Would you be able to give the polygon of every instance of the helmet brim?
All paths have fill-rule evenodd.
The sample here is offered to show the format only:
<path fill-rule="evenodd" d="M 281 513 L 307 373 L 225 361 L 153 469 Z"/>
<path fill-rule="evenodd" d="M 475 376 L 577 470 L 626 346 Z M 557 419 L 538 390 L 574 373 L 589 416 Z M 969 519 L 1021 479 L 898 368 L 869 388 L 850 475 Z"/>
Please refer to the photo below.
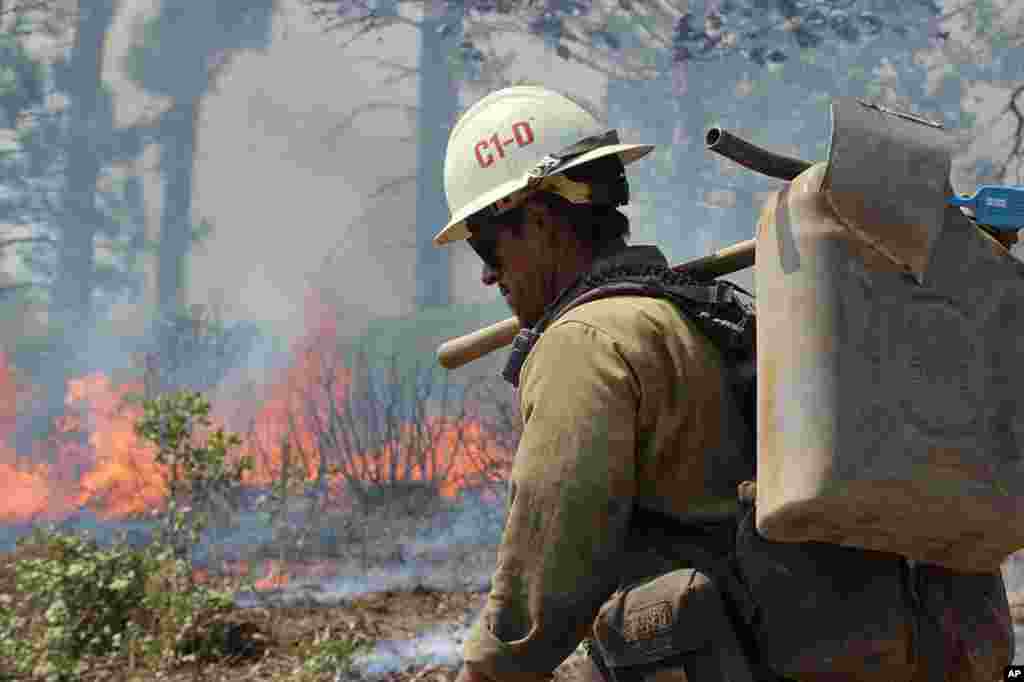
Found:
<path fill-rule="evenodd" d="M 470 235 L 466 219 L 496 202 L 526 187 L 529 179 L 524 177 L 504 183 L 467 204 L 454 214 L 449 222 L 433 239 L 434 246 L 441 246 L 448 243 L 467 239 Z M 602 147 L 583 154 L 558 169 L 560 173 L 588 162 L 617 153 L 623 165 L 628 165 L 641 158 L 654 149 L 654 145 L 634 144 L 617 144 Z"/>

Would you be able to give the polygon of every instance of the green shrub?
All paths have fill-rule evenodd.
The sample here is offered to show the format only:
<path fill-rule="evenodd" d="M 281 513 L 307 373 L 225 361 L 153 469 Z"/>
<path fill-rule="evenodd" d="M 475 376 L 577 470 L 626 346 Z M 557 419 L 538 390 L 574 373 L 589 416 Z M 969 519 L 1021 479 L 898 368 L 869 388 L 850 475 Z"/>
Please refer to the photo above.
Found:
<path fill-rule="evenodd" d="M 234 605 L 232 594 L 192 583 L 189 563 L 175 557 L 172 548 L 156 544 L 138 550 L 122 543 L 103 549 L 93 540 L 76 535 L 39 530 L 18 547 L 33 556 L 15 562 L 16 585 L 22 602 L 0 610 L 0 662 L 0 682 L 9 674 L 13 679 L 44 670 L 54 680 L 74 679 L 81 665 L 90 658 L 133 655 L 151 663 L 187 656 L 209 659 L 237 653 L 238 644 L 229 636 L 232 626 L 217 619 Z"/>
<path fill-rule="evenodd" d="M 155 445 L 157 462 L 168 467 L 169 475 L 168 507 L 160 539 L 153 554 L 154 561 L 145 603 L 148 610 L 161 615 L 152 630 L 160 652 L 165 656 L 191 656 L 209 658 L 224 654 L 227 638 L 215 618 L 233 604 L 233 595 L 195 584 L 190 559 L 192 550 L 209 524 L 211 513 L 230 511 L 234 496 L 240 489 L 244 473 L 253 465 L 250 457 L 240 457 L 234 465 L 229 462 L 229 451 L 241 443 L 240 437 L 221 428 L 211 429 L 210 402 L 198 392 L 185 390 L 144 401 L 144 414 L 134 427 L 137 434 Z"/>
<path fill-rule="evenodd" d="M 241 443 L 240 437 L 221 428 L 211 430 L 210 403 L 201 393 L 185 390 L 143 401 L 144 414 L 134 427 L 137 435 L 157 446 L 156 461 L 169 470 L 168 508 L 160 540 L 173 548 L 176 558 L 183 559 L 189 555 L 190 548 L 199 542 L 203 530 L 208 526 L 210 513 L 228 512 L 234 497 L 240 490 L 244 473 L 252 467 L 251 457 L 242 457 L 234 464 L 229 463 L 229 451 Z"/>
<path fill-rule="evenodd" d="M 32 670 L 33 651 L 29 642 L 18 635 L 26 625 L 25 618 L 15 613 L 11 601 L 5 600 L 0 603 L 0 682 L 23 678 Z"/>
<path fill-rule="evenodd" d="M 220 429 L 210 431 L 209 404 L 200 394 L 184 391 L 144 402 L 145 413 L 136 425 L 136 433 L 157 445 L 157 461 L 168 466 L 170 473 L 169 507 L 162 535 L 146 548 L 134 548 L 121 539 L 108 548 L 87 537 L 42 528 L 18 544 L 12 568 L 17 595 L 2 595 L 13 604 L 0 604 L 0 680 L 43 674 L 52 681 L 78 679 L 81 667 L 94 658 L 137 654 L 155 664 L 162 659 L 185 657 L 209 658 L 238 653 L 238 628 L 220 618 L 233 604 L 233 595 L 196 584 L 189 557 L 208 522 L 208 512 L 231 498 L 250 462 L 246 457 L 231 466 L 227 454 L 241 439 Z"/>
<path fill-rule="evenodd" d="M 345 672 L 350 670 L 357 655 L 370 649 L 370 643 L 356 639 L 325 639 L 315 642 L 307 654 L 307 658 L 303 665 L 303 670 L 308 673 L 319 674 Z"/>
<path fill-rule="evenodd" d="M 17 561 L 15 568 L 17 589 L 36 618 L 36 622 L 28 622 L 13 609 L 0 621 L 2 637 L 19 673 L 43 664 L 56 679 L 70 679 L 80 663 L 86 656 L 104 656 L 121 651 L 128 639 L 142 633 L 136 620 L 145 599 L 146 581 L 152 562 L 145 552 L 124 545 L 103 549 L 94 541 L 81 536 L 37 530 L 27 541 L 36 545 L 38 556 Z M 26 641 L 20 631 L 26 627 L 35 638 Z"/>
<path fill-rule="evenodd" d="M 192 578 L 192 569 L 188 562 L 176 556 L 172 548 L 166 546 L 151 548 L 151 560 L 143 604 L 146 614 L 147 645 L 144 650 L 145 655 L 169 659 L 185 656 L 193 656 L 204 659 L 215 658 L 225 654 L 222 638 L 217 636 L 216 617 L 230 609 L 233 604 L 233 597 L 230 593 L 195 584 Z"/>

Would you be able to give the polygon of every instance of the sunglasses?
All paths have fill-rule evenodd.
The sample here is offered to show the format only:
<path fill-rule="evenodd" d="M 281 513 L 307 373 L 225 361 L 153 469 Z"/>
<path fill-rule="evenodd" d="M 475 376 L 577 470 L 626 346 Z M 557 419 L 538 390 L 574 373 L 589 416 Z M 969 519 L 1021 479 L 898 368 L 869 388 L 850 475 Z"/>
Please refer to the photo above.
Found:
<path fill-rule="evenodd" d="M 515 229 L 522 225 L 525 217 L 525 207 L 521 206 L 509 210 L 499 216 L 483 218 L 475 216 L 467 219 L 467 226 L 471 233 L 467 241 L 474 251 L 487 266 L 494 270 L 498 270 L 497 246 L 501 233 L 510 229 Z"/>

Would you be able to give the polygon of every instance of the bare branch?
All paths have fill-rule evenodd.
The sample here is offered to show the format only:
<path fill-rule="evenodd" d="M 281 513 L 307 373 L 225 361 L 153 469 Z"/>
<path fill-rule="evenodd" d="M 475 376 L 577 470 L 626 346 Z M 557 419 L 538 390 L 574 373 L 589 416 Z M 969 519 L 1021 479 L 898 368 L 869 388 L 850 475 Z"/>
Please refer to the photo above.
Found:
<path fill-rule="evenodd" d="M 612 59 L 610 65 L 600 63 L 596 60 L 590 57 L 586 57 L 575 51 L 569 50 L 568 53 L 570 61 L 574 61 L 610 78 L 627 80 L 648 78 L 653 76 L 653 69 L 649 69 L 650 73 L 646 73 L 642 72 L 638 69 L 634 70 L 627 68 L 625 62 Z"/>
<path fill-rule="evenodd" d="M 402 25 L 409 26 L 418 30 L 422 28 L 422 23 L 399 15 L 378 16 L 372 9 L 367 9 L 367 15 L 334 20 L 327 19 L 325 13 L 314 15 L 317 19 L 325 24 L 325 30 L 335 32 L 355 29 L 353 35 L 347 40 L 342 42 L 340 48 L 345 49 L 358 40 L 374 32 L 395 25 Z"/>
<path fill-rule="evenodd" d="M 57 241 L 52 238 L 43 236 L 37 236 L 33 237 L 23 237 L 0 240 L 0 249 L 10 246 L 22 243 L 46 243 L 52 245 L 56 245 Z"/>
<path fill-rule="evenodd" d="M 578 53 L 570 51 L 569 56 L 569 60 L 574 61 L 590 68 L 596 72 L 607 76 L 611 78 L 622 79 L 636 77 L 636 75 L 623 68 L 614 68 L 615 64 L 621 66 L 621 64 L 616 58 L 618 55 L 611 57 L 612 66 L 601 64 L 593 58 L 585 57 Z M 523 31 L 521 27 L 516 25 L 489 26 L 489 34 L 502 34 L 521 35 Z"/>
<path fill-rule="evenodd" d="M 329 145 L 333 145 L 336 138 L 344 134 L 353 125 L 356 118 L 363 114 L 378 111 L 399 109 L 411 115 L 419 113 L 419 106 L 390 102 L 370 102 L 357 107 L 339 123 L 333 126 L 321 137 L 321 141 Z"/>
<path fill-rule="evenodd" d="M 408 79 L 419 77 L 418 71 L 414 71 L 410 73 L 404 73 L 398 74 L 385 78 L 380 81 L 380 86 L 389 86 L 398 84 Z"/>
<path fill-rule="evenodd" d="M 50 11 L 54 5 L 54 0 L 38 0 L 35 2 L 15 2 L 11 7 L 6 7 L 3 2 L 0 2 L 0 17 L 7 15 L 14 15 L 21 12 L 40 11 Z"/>
<path fill-rule="evenodd" d="M 951 11 L 936 17 L 937 21 L 944 21 L 966 12 L 968 10 L 976 8 L 982 0 L 973 0 Z"/>
<path fill-rule="evenodd" d="M 999 179 L 1004 182 L 1008 179 L 1010 166 L 1016 157 L 1017 163 L 1017 179 L 1020 180 L 1020 169 L 1021 163 L 1024 159 L 1024 113 L 1016 101 L 1024 92 L 1024 84 L 1018 86 L 1012 91 L 1008 103 L 1002 112 L 1012 114 L 1016 120 L 1015 127 L 1009 152 L 999 171 Z"/>
<path fill-rule="evenodd" d="M 392 76 L 382 82 L 388 84 L 398 81 L 407 77 L 412 77 L 416 76 L 420 73 L 420 69 L 379 57 L 372 56 L 351 57 L 352 62 L 370 62 L 382 67 L 391 69 L 398 72 L 398 76 Z"/>
<path fill-rule="evenodd" d="M 256 425 L 257 421 L 255 417 L 250 417 L 247 430 L 247 446 L 256 452 L 258 459 L 264 470 L 269 471 L 270 458 L 264 446 Z"/>
<path fill-rule="evenodd" d="M 14 291 L 29 288 L 34 288 L 49 289 L 53 286 L 44 282 L 21 282 L 19 283 L 0 285 L 0 295 L 8 295 L 14 292 Z"/>
<path fill-rule="evenodd" d="M 327 21 L 329 10 L 325 8 L 318 8 L 317 5 L 326 5 L 337 6 L 340 0 L 307 0 L 307 4 L 310 6 L 312 16 L 321 21 Z M 350 3 L 357 12 L 362 12 L 362 15 L 354 18 L 360 19 L 379 18 L 374 7 L 370 3 L 365 0 L 343 0 Z M 335 10 L 332 15 L 336 17 L 341 14 Z"/>
<path fill-rule="evenodd" d="M 294 411 L 289 410 L 287 414 L 288 424 L 288 433 L 282 437 L 282 441 L 289 444 L 289 452 L 292 447 L 298 450 L 299 455 L 302 461 L 303 482 L 308 480 L 310 468 L 311 454 L 302 447 L 301 438 L 297 437 L 301 432 L 300 427 L 296 420 Z"/>
<path fill-rule="evenodd" d="M 503 56 L 498 54 L 490 38 L 489 32 L 484 31 L 478 33 L 474 41 L 484 56 L 480 64 L 480 70 L 475 79 L 467 84 L 472 88 L 485 88 L 489 90 L 497 90 L 513 84 L 507 75 L 511 67 L 520 61 L 519 54 L 513 50 L 506 52 Z"/>
<path fill-rule="evenodd" d="M 419 177 L 415 174 L 411 174 L 406 176 L 391 180 L 380 185 L 375 191 L 370 194 L 370 198 L 376 198 L 386 193 L 396 189 L 402 186 L 416 181 Z"/>

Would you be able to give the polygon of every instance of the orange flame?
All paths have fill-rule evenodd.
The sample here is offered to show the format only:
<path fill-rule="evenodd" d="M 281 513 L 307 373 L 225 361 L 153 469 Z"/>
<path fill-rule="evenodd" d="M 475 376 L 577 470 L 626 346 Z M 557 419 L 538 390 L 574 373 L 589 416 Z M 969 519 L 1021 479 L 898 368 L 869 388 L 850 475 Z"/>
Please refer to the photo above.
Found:
<path fill-rule="evenodd" d="M 77 505 L 94 507 L 101 518 L 109 519 L 142 513 L 162 506 L 168 490 L 166 467 L 157 463 L 155 449 L 141 440 L 134 432 L 134 422 L 142 416 L 142 407 L 125 402 L 125 398 L 132 393 L 141 394 L 143 390 L 141 382 L 113 388 L 109 376 L 94 374 L 79 380 L 69 382 L 69 403 L 86 402 L 92 422 L 89 440 L 95 460 L 94 467 L 81 476 Z"/>
<path fill-rule="evenodd" d="M 48 482 L 48 467 L 42 464 L 27 470 L 20 470 L 13 465 L 0 462 L 0 480 L 4 480 L 4 494 L 0 499 L 0 522 L 9 524 L 43 516 L 50 505 L 50 486 Z"/>
<path fill-rule="evenodd" d="M 46 464 L 38 453 L 17 453 L 8 444 L 15 431 L 18 403 L 27 389 L 19 384 L 5 354 L 0 350 L 0 478 L 4 489 L 0 499 L 0 523 L 25 522 L 40 518 L 58 519 L 86 507 L 103 519 L 113 519 L 150 512 L 165 507 L 169 479 L 167 468 L 157 463 L 155 448 L 135 435 L 134 424 L 143 415 L 140 403 L 126 398 L 146 392 L 143 380 L 115 384 L 110 376 L 98 372 L 70 381 L 65 399 L 66 413 L 57 421 L 55 431 L 35 444 L 36 449 L 49 453 Z M 334 411 L 348 399 L 353 377 L 350 369 L 341 365 L 335 352 L 339 345 L 333 315 L 313 297 L 307 303 L 311 321 L 308 333 L 293 347 L 293 361 L 274 382 L 240 400 L 214 406 L 214 424 L 225 424 L 225 415 L 248 415 L 251 424 L 236 455 L 252 455 L 255 467 L 243 480 L 247 485 L 266 486 L 278 480 L 284 467 L 285 450 L 307 480 L 315 478 L 325 453 L 318 437 Z M 412 424 L 403 425 L 394 441 L 355 454 L 363 468 L 345 473 L 371 480 L 404 470 L 404 480 L 438 482 L 441 494 L 451 498 L 477 474 L 475 466 L 487 448 L 494 448 L 478 419 L 427 418 L 418 431 Z M 338 502 L 344 497 L 343 477 L 336 473 L 328 477 L 330 495 Z M 288 577 L 275 567 L 260 584 L 279 585 Z"/>
<path fill-rule="evenodd" d="M 279 589 L 285 587 L 290 581 L 289 575 L 284 572 L 284 568 L 282 564 L 275 560 L 266 560 L 265 577 L 254 582 L 254 587 L 258 590 L 264 590 Z"/>

